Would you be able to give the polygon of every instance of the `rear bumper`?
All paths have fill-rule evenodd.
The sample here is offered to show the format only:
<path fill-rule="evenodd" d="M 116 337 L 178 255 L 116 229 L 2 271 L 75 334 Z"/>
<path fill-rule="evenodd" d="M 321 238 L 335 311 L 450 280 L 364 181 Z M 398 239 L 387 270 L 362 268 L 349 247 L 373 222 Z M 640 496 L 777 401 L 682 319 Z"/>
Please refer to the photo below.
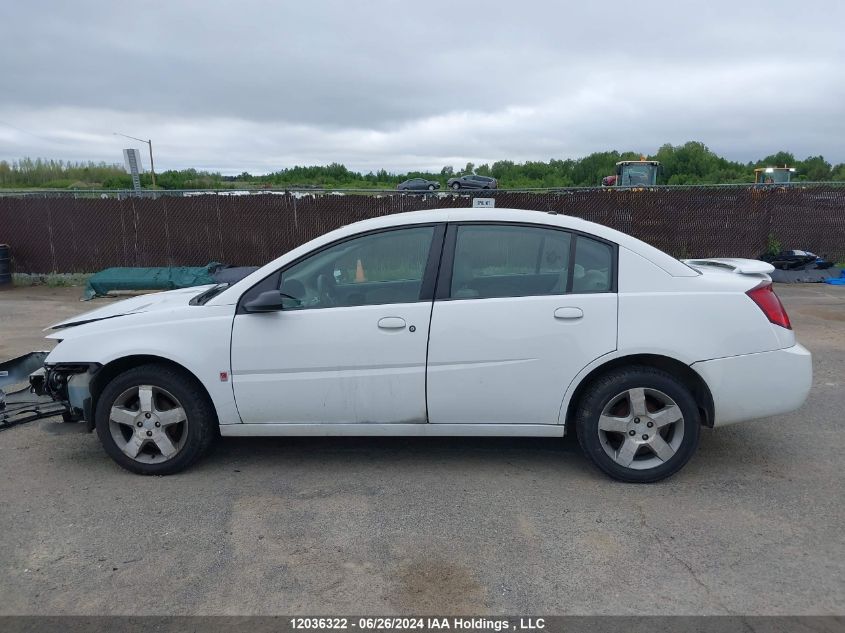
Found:
<path fill-rule="evenodd" d="M 775 351 L 729 357 L 695 363 L 690 366 L 705 380 L 710 389 L 714 402 L 715 426 L 722 426 L 746 420 L 786 413 L 797 409 L 805 402 L 812 384 L 812 354 L 799 343 L 791 347 Z"/>

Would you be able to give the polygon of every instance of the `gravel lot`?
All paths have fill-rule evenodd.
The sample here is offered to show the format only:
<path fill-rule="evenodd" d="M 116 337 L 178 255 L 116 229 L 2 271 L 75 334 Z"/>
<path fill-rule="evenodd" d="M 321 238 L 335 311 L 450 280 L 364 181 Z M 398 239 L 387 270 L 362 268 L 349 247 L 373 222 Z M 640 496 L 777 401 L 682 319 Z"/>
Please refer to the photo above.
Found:
<path fill-rule="evenodd" d="M 842 440 L 845 397 L 845 289 L 816 285 L 778 287 L 801 341 L 814 352 L 815 384 L 807 405 L 795 414 L 704 432 L 698 453 L 678 476 L 657 485 L 637 486 L 614 483 L 587 465 L 574 439 L 227 439 L 191 471 L 168 478 L 142 478 L 122 471 L 102 451 L 96 438 L 81 428 L 45 420 L 0 433 L 0 614 L 379 614 L 383 613 L 624 614 L 845 614 L 845 453 Z M 93 306 L 78 302 L 80 288 L 21 288 L 0 293 L 0 359 L 46 346 L 40 328 Z"/>

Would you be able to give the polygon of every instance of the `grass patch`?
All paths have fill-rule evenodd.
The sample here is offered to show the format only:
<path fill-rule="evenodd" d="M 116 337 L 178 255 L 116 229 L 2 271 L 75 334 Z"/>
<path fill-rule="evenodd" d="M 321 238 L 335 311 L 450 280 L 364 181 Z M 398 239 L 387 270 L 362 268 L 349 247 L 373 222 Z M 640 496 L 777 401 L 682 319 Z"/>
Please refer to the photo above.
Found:
<path fill-rule="evenodd" d="M 70 287 L 85 286 L 89 277 L 94 273 L 61 273 L 39 274 L 13 273 L 13 285 L 23 287 L 40 286 L 55 287 Z"/>

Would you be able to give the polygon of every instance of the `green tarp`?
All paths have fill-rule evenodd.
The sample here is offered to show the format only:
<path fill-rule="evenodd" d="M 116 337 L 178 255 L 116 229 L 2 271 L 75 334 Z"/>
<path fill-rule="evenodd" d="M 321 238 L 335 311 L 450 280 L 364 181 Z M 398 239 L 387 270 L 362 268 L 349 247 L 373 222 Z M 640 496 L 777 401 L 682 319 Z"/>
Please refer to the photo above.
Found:
<path fill-rule="evenodd" d="M 212 274 L 224 265 L 216 262 L 212 262 L 203 267 L 152 267 L 148 268 L 130 267 L 121 267 L 109 268 L 92 275 L 87 282 L 83 298 L 88 301 L 96 296 L 105 296 L 109 291 L 122 290 L 169 290 L 216 283 Z"/>

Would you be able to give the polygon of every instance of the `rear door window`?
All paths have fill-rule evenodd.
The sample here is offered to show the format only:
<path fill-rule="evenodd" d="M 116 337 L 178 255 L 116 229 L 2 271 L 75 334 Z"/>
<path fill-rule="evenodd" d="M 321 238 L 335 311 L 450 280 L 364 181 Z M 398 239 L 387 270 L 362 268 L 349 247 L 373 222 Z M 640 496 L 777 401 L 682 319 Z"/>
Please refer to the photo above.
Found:
<path fill-rule="evenodd" d="M 515 225 L 462 225 L 457 228 L 453 269 L 449 296 L 454 299 L 475 299 L 539 295 L 564 294 L 567 288 L 571 234 L 561 230 Z"/>

